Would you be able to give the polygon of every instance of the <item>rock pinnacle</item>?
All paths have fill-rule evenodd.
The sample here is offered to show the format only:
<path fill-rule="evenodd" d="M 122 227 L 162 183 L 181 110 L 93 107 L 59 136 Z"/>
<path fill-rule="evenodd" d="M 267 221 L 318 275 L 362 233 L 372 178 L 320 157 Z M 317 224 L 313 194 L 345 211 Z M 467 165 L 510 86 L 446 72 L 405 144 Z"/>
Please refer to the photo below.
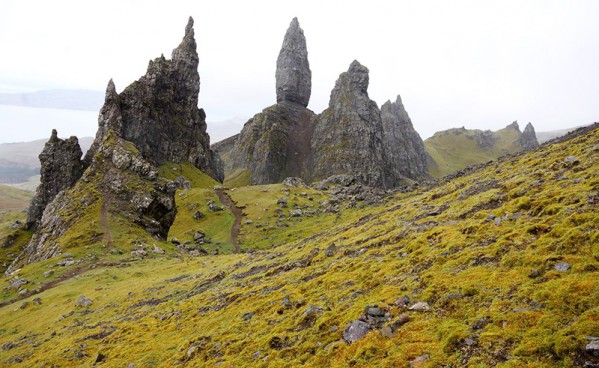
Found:
<path fill-rule="evenodd" d="M 308 56 L 306 41 L 303 31 L 300 27 L 297 18 L 293 18 L 284 38 L 282 46 L 277 60 L 276 79 L 276 91 L 278 103 L 284 101 L 297 103 L 305 107 L 308 105 L 311 93 L 311 71 L 309 67 Z"/>

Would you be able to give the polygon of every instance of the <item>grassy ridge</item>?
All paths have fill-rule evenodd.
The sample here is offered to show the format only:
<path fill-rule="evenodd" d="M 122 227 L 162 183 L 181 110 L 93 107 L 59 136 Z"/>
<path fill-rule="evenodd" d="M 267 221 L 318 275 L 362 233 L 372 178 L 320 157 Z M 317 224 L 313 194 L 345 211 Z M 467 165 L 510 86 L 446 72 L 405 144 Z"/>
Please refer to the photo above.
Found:
<path fill-rule="evenodd" d="M 27 209 L 31 200 L 33 193 L 28 191 L 23 190 L 0 184 L 0 212 L 11 211 L 18 211 Z"/>
<path fill-rule="evenodd" d="M 584 352 L 587 336 L 599 336 L 599 213 L 597 206 L 599 202 L 599 130 L 586 135 L 498 163 L 441 185 L 396 195 L 383 206 L 349 210 L 340 216 L 324 214 L 292 222 L 287 211 L 298 206 L 307 210 L 320 194 L 307 189 L 291 188 L 287 196 L 283 186 L 262 186 L 237 189 L 228 193 L 254 223 L 242 226 L 241 236 L 244 247 L 258 249 L 277 244 L 272 250 L 194 258 L 175 256 L 121 261 L 121 267 L 98 266 L 36 295 L 0 308 L 0 362 L 6 365 L 115 366 L 180 366 L 331 367 L 403 367 L 419 356 L 429 355 L 421 366 L 524 367 L 577 367 L 590 358 Z M 390 338 L 373 331 L 350 346 L 341 340 L 343 329 L 372 303 L 388 309 L 394 322 L 404 312 L 410 317 Z M 54 260 L 25 267 L 18 276 L 30 280 L 29 289 L 43 285 L 42 271 L 55 268 Z M 276 224 L 274 213 L 283 195 L 291 206 L 281 209 L 289 227 L 274 227 L 271 234 L 254 226 L 260 222 Z M 410 312 L 395 302 L 406 295 L 412 304 L 420 300 L 431 305 L 428 312 Z M 205 199 L 197 188 L 177 193 L 181 204 Z M 75 302 L 82 294 L 94 300 L 90 307 L 75 307 Z M 14 297 L 16 290 L 3 292 L 4 300 Z M 565 271 L 557 265 L 564 262 L 571 266 Z M 8 278 L 2 279 L 0 287 L 8 286 Z"/>

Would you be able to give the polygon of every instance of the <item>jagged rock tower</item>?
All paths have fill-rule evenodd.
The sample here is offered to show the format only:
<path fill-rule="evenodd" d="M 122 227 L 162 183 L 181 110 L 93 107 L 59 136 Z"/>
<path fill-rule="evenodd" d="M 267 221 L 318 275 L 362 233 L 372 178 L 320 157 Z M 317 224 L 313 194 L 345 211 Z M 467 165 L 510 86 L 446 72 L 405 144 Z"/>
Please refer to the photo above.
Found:
<path fill-rule="evenodd" d="M 428 178 L 428 162 L 424 144 L 421 138 L 413 127 L 410 117 L 405 109 L 400 96 L 398 95 L 395 102 L 388 101 L 381 106 L 381 117 L 383 128 L 383 145 L 393 178 L 401 180 L 402 178 L 415 179 Z M 396 182 L 394 185 L 400 184 Z"/>
<path fill-rule="evenodd" d="M 182 43 L 173 51 L 171 61 L 161 57 L 150 62 L 145 75 L 118 94 L 112 80 L 108 84 L 105 101 L 99 115 L 99 128 L 92 146 L 82 162 L 80 148 L 75 137 L 63 141 L 57 138 L 55 130 L 40 157 L 42 164 L 42 181 L 29 212 L 27 226 L 36 230 L 30 242 L 9 268 L 8 273 L 23 264 L 43 260 L 58 254 L 66 247 L 101 242 L 105 245 L 111 245 L 110 226 L 111 219 L 127 226 L 139 227 L 151 235 L 161 239 L 166 237 L 177 213 L 174 196 L 176 184 L 158 176 L 157 166 L 167 162 L 183 163 L 189 162 L 219 181 L 223 180 L 222 164 L 217 156 L 210 150 L 204 111 L 197 108 L 199 88 L 198 59 L 193 28 L 193 19 L 189 18 Z"/>
<path fill-rule="evenodd" d="M 311 75 L 307 55 L 306 40 L 297 18 L 294 18 L 286 32 L 281 50 L 277 61 L 276 80 L 277 104 L 268 107 L 248 121 L 237 138 L 231 150 L 231 158 L 228 171 L 236 175 L 243 173 L 249 174 L 251 184 L 264 184 L 281 182 L 286 176 L 310 177 L 310 139 L 312 135 L 314 113 L 306 108 L 311 94 Z"/>
<path fill-rule="evenodd" d="M 517 141 L 516 144 L 521 147 L 525 149 L 533 149 L 539 146 L 539 145 L 533 125 L 529 122 L 526 126 L 520 137 Z"/>
<path fill-rule="evenodd" d="M 367 92 L 369 81 L 369 70 L 357 61 L 353 61 L 348 70 L 340 75 L 331 93 L 329 107 L 319 115 L 312 142 L 313 162 L 313 174 L 315 178 L 320 179 L 339 174 L 346 174 L 356 177 L 360 182 L 376 187 L 391 186 L 395 180 L 391 177 L 392 171 L 387 163 L 383 147 L 383 128 L 379 109 L 376 103 L 370 99 Z"/>
<path fill-rule="evenodd" d="M 40 183 L 33 198 L 28 211 L 26 225 L 26 229 L 36 229 L 40 222 L 45 208 L 56 196 L 61 191 L 71 188 L 81 176 L 84 168 L 81 159 L 82 155 L 82 151 L 79 145 L 77 137 L 73 136 L 65 140 L 58 138 L 57 131 L 53 129 L 49 140 L 39 156 L 41 167 L 40 171 L 41 177 Z"/>
<path fill-rule="evenodd" d="M 180 163 L 189 162 L 213 178 L 222 182 L 224 175 L 221 160 L 210 149 L 210 139 L 206 131 L 205 112 L 197 107 L 200 84 L 198 69 L 199 58 L 197 53 L 192 20 L 191 16 L 185 30 L 184 38 L 178 47 L 173 50 L 171 61 L 162 56 L 149 62 L 146 74 L 126 88 L 122 93 L 118 94 L 112 81 L 108 83 L 104 106 L 100 109 L 98 131 L 94 142 L 84 158 L 85 163 L 89 165 L 103 140 L 111 129 L 118 136 L 135 144 L 143 158 L 156 165 L 172 162 Z"/>

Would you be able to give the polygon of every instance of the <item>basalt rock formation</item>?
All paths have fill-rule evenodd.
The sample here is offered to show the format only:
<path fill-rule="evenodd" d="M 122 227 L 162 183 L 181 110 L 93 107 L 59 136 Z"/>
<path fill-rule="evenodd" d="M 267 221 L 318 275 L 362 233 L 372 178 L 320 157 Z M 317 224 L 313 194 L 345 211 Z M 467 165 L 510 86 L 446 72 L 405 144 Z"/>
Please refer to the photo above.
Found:
<path fill-rule="evenodd" d="M 311 71 L 309 67 L 306 39 L 296 17 L 293 19 L 285 35 L 282 47 L 277 60 L 276 79 L 276 88 L 277 102 L 287 101 L 297 103 L 307 108 L 311 93 Z"/>
<path fill-rule="evenodd" d="M 369 98 L 367 91 L 369 80 L 369 71 L 357 61 L 353 61 L 348 70 L 340 75 L 332 92 L 328 108 L 318 116 L 318 120 L 312 141 L 313 163 L 313 174 L 315 179 L 323 179 L 336 174 L 345 174 L 353 176 L 362 183 L 375 187 L 384 187 L 391 186 L 396 182 L 384 152 L 383 139 L 383 127 L 380 111 L 376 103 Z"/>
<path fill-rule="evenodd" d="M 405 109 L 400 96 L 398 95 L 395 102 L 388 101 L 381 106 L 381 117 L 383 129 L 383 143 L 385 154 L 394 178 L 403 178 L 416 179 L 428 177 L 428 160 L 423 141 L 413 127 L 410 117 Z"/>
<path fill-rule="evenodd" d="M 296 176 L 306 179 L 310 177 L 310 140 L 312 136 L 314 113 L 306 108 L 309 101 L 311 90 L 311 74 L 308 63 L 306 41 L 297 19 L 295 17 L 287 30 L 277 62 L 276 79 L 277 103 L 257 114 L 246 123 L 231 150 L 227 165 L 233 174 L 237 171 L 249 172 L 250 184 L 263 184 L 280 182 L 287 177 Z M 225 149 L 227 145 L 216 146 Z"/>
<path fill-rule="evenodd" d="M 158 177 L 156 168 L 149 162 L 141 157 L 139 150 L 130 142 L 125 141 L 111 131 L 98 147 L 89 168 L 84 173 L 80 180 L 69 190 L 60 192 L 46 207 L 37 229 L 28 245 L 8 269 L 7 274 L 23 264 L 41 261 L 60 254 L 64 248 L 76 246 L 82 242 L 89 244 L 98 241 L 104 241 L 105 246 L 111 246 L 110 227 L 109 223 L 113 217 L 128 221 L 139 226 L 155 237 L 165 239 L 176 215 L 176 209 L 174 195 L 177 186 L 171 181 Z"/>
<path fill-rule="evenodd" d="M 529 122 L 526 126 L 520 137 L 516 143 L 516 144 L 525 149 L 532 149 L 538 147 L 539 145 L 533 125 Z"/>
<path fill-rule="evenodd" d="M 108 83 L 105 102 L 99 113 L 99 127 L 95 141 L 85 157 L 86 165 L 90 164 L 104 138 L 111 129 L 120 137 L 135 144 L 140 151 L 143 158 L 158 166 L 167 162 L 183 163 L 190 162 L 198 168 L 218 181 L 222 181 L 224 177 L 222 163 L 210 148 L 209 136 L 206 132 L 205 112 L 198 108 L 198 97 L 200 86 L 200 79 L 197 68 L 199 62 L 193 28 L 193 20 L 190 16 L 183 40 L 177 48 L 173 50 L 171 60 L 166 59 L 162 56 L 149 62 L 146 74 L 118 94 L 112 81 Z"/>
<path fill-rule="evenodd" d="M 41 180 L 28 210 L 27 219 L 25 227 L 28 229 L 34 229 L 38 227 L 45 208 L 57 195 L 61 191 L 71 188 L 79 179 L 83 173 L 83 165 L 81 160 L 82 152 L 77 138 L 73 136 L 65 140 L 58 138 L 56 130 L 52 130 L 52 135 L 39 156 L 41 167 L 40 172 L 41 176 Z"/>

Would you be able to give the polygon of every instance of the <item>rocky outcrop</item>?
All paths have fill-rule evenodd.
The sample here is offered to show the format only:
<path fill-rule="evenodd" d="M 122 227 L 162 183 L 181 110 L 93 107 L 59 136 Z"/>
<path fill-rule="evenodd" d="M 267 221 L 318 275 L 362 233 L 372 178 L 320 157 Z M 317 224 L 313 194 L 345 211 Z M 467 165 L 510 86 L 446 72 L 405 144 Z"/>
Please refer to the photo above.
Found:
<path fill-rule="evenodd" d="M 384 153 L 383 140 L 383 129 L 380 111 L 376 103 L 369 98 L 367 91 L 369 80 L 369 71 L 357 61 L 353 61 L 348 70 L 340 75 L 330 97 L 329 107 L 318 116 L 318 121 L 315 128 L 311 146 L 313 157 L 313 176 L 317 179 L 321 179 L 338 174 L 346 174 L 357 178 L 361 183 L 376 187 L 383 187 L 392 186 L 395 181 Z"/>
<path fill-rule="evenodd" d="M 103 241 L 108 245 L 111 241 L 109 222 L 111 218 L 117 218 L 121 221 L 126 221 L 141 227 L 156 238 L 165 239 L 176 215 L 175 197 L 176 183 L 160 178 L 154 165 L 143 158 L 137 148 L 131 143 L 124 140 L 110 131 L 96 151 L 91 164 L 77 183 L 69 191 L 62 191 L 46 206 L 36 231 L 24 251 L 7 270 L 8 274 L 21 265 L 44 260 L 60 254 L 64 248 Z"/>
<path fill-rule="evenodd" d="M 277 60 L 276 79 L 276 87 L 277 103 L 285 101 L 297 103 L 304 107 L 307 107 L 311 93 L 311 71 L 309 67 L 307 47 L 303 31 L 300 27 L 297 18 L 294 17 L 285 35 L 282 47 Z"/>
<path fill-rule="evenodd" d="M 61 191 L 71 188 L 83 174 L 83 165 L 81 160 L 82 152 L 77 138 L 73 136 L 65 140 L 58 138 L 56 130 L 52 130 L 52 135 L 39 156 L 41 167 L 40 171 L 41 177 L 40 183 L 33 198 L 27 214 L 26 229 L 33 229 L 37 228 L 41 219 L 45 208 L 57 195 Z"/>
<path fill-rule="evenodd" d="M 381 117 L 383 129 L 383 148 L 385 152 L 386 159 L 392 172 L 392 177 L 397 179 L 401 178 L 418 179 L 428 177 L 428 159 L 422 139 L 413 127 L 410 117 L 404 107 L 400 96 L 398 95 L 395 102 L 388 101 L 381 106 Z M 392 183 L 396 185 L 399 183 Z"/>
<path fill-rule="evenodd" d="M 311 75 L 307 58 L 306 40 L 296 18 L 294 18 L 285 36 L 277 63 L 276 81 L 277 103 L 257 114 L 245 124 L 226 160 L 228 172 L 244 171 L 249 173 L 249 184 L 264 184 L 280 182 L 287 177 L 295 176 L 310 180 L 310 141 L 312 136 L 315 114 L 306 108 L 310 97 Z M 224 153 L 231 141 L 218 146 Z"/>
<path fill-rule="evenodd" d="M 539 145 L 533 125 L 529 122 L 526 126 L 522 134 L 517 141 L 516 144 L 521 147 L 525 149 L 532 149 L 538 147 Z"/>
<path fill-rule="evenodd" d="M 246 123 L 239 137 L 231 154 L 231 158 L 234 168 L 242 168 L 248 170 L 251 176 L 251 184 L 260 184 L 277 183 L 290 176 L 295 176 L 305 178 L 309 177 L 310 141 L 312 134 L 314 114 L 313 112 L 297 104 L 283 102 L 264 109 L 261 113 L 257 114 Z"/>
<path fill-rule="evenodd" d="M 99 126 L 95 141 L 85 157 L 85 164 L 90 165 L 101 144 L 111 129 L 122 139 L 132 142 L 139 150 L 144 159 L 155 165 L 171 162 L 181 163 L 190 162 L 198 168 L 218 181 L 222 181 L 224 177 L 222 163 L 210 148 L 209 136 L 206 131 L 205 112 L 198 108 L 198 97 L 200 86 L 200 78 L 197 70 L 199 61 L 193 27 L 193 19 L 190 18 L 185 31 L 185 35 L 179 46 L 173 50 L 171 60 L 166 59 L 162 56 L 149 62 L 146 74 L 118 94 L 112 81 L 108 83 L 104 105 L 99 113 Z"/>

